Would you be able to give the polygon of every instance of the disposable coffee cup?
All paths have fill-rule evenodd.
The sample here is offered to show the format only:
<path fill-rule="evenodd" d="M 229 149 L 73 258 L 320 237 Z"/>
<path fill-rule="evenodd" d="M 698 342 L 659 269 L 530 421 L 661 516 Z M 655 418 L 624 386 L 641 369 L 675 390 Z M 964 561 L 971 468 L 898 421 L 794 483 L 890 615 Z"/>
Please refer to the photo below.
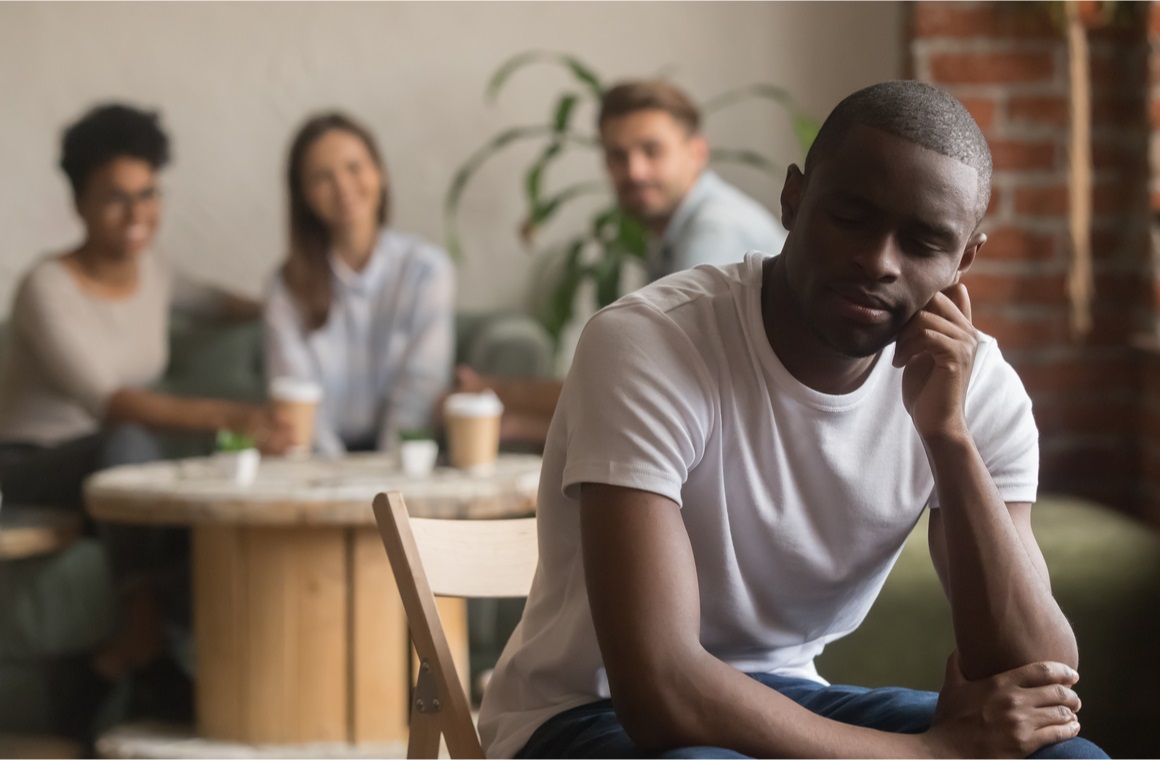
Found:
<path fill-rule="evenodd" d="M 477 472 L 486 472 L 493 469 L 498 453 L 500 434 L 500 423 L 504 406 L 492 391 L 480 393 L 459 393 L 448 396 L 444 405 L 444 416 L 446 424 L 450 463 L 454 467 Z"/>
<path fill-rule="evenodd" d="M 273 380 L 270 385 L 270 401 L 275 410 L 289 419 L 291 426 L 291 444 L 287 454 L 304 455 L 310 451 L 314 433 L 315 419 L 322 396 L 322 387 L 314 382 L 287 377 L 281 377 Z"/>

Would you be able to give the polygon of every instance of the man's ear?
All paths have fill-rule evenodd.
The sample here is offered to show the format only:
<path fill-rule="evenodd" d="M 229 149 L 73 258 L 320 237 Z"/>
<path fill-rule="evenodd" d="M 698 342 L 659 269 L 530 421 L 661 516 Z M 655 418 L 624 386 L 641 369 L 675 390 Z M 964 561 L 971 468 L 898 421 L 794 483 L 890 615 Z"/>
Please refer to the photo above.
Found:
<path fill-rule="evenodd" d="M 782 216 L 782 224 L 788 232 L 792 230 L 804 191 L 805 181 L 804 175 L 796 164 L 791 164 L 788 168 L 780 199 Z"/>
<path fill-rule="evenodd" d="M 966 274 L 972 266 L 979 251 L 987 241 L 986 234 L 977 231 L 969 240 L 956 270 L 952 284 L 956 284 L 961 280 L 962 276 Z"/>

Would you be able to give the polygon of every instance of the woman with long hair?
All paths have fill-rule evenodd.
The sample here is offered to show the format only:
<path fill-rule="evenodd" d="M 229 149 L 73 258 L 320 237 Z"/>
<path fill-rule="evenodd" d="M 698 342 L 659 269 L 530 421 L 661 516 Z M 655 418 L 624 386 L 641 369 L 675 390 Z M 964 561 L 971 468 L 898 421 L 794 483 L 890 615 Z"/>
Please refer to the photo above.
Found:
<path fill-rule="evenodd" d="M 322 454 L 336 455 L 348 451 L 390 449 L 401 431 L 431 428 L 436 404 L 450 384 L 454 352 L 454 269 L 446 252 L 414 235 L 398 232 L 389 226 L 390 186 L 381 154 L 370 131 L 343 113 L 328 113 L 311 117 L 298 131 L 291 145 L 287 170 L 289 202 L 289 252 L 286 261 L 270 282 L 265 309 L 267 375 L 271 378 L 288 377 L 320 384 L 324 395 L 316 418 L 314 448 Z"/>

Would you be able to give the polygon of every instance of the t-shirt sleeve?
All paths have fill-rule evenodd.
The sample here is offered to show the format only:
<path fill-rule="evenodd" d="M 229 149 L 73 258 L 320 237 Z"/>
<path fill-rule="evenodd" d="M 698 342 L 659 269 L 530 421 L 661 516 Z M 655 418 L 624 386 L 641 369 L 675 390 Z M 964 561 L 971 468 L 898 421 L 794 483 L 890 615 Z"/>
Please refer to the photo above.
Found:
<path fill-rule="evenodd" d="M 88 333 L 83 319 L 71 306 L 76 298 L 61 288 L 61 278 L 48 271 L 34 271 L 18 291 L 13 308 L 14 327 L 39 363 L 45 381 L 59 393 L 78 402 L 96 419 L 102 419 L 109 399 L 121 386 L 120 377 L 107 358 L 108 347 Z"/>
<path fill-rule="evenodd" d="M 967 423 L 974 441 L 992 478 L 1004 501 L 1008 503 L 1033 503 L 1037 497 L 1039 462 L 1038 432 L 1032 412 L 1032 402 L 1014 368 L 1004 360 L 994 338 L 982 335 L 966 402 Z M 932 494 L 931 507 L 937 507 L 937 494 Z"/>
<path fill-rule="evenodd" d="M 689 472 L 700 460 L 715 417 L 709 372 L 690 338 L 665 315 L 647 305 L 637 304 L 611 306 L 593 317 L 583 331 L 561 399 L 566 434 L 563 491 L 566 498 L 578 499 L 580 483 L 590 482 L 647 490 L 682 504 L 681 490 Z"/>

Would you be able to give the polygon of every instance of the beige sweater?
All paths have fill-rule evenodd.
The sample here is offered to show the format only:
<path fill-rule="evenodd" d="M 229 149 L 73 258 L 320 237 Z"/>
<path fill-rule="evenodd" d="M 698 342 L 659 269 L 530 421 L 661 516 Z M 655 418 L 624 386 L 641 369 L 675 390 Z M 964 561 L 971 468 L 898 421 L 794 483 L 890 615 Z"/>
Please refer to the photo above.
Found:
<path fill-rule="evenodd" d="M 168 361 L 167 323 L 171 291 L 169 267 L 165 260 L 149 252 L 142 259 L 138 290 L 130 297 L 113 301 L 85 293 L 57 256 L 42 259 L 26 275 L 19 286 L 5 333 L 3 357 L 0 361 L 0 441 L 53 445 L 98 431 L 110 396 L 124 387 L 147 387 L 162 376 Z"/>

